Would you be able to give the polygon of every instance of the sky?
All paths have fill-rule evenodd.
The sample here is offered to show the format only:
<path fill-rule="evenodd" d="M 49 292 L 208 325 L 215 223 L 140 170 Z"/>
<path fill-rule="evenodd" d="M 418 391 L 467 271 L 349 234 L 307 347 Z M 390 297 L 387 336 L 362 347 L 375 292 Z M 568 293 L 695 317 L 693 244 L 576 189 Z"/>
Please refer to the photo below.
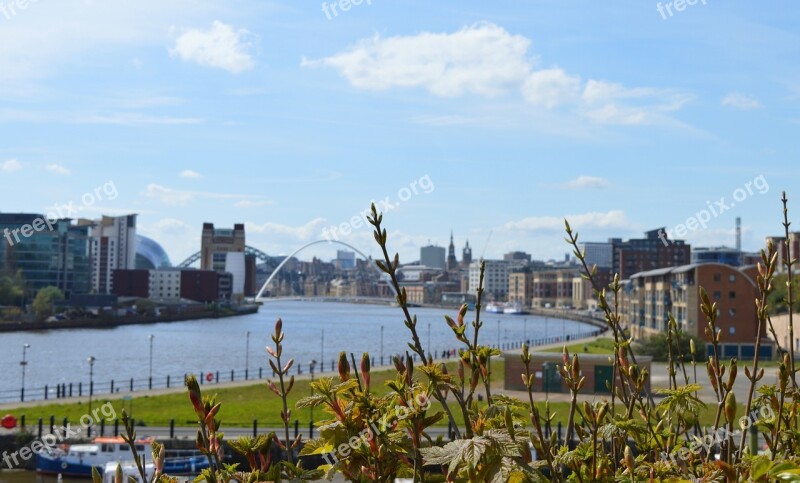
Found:
<path fill-rule="evenodd" d="M 199 250 L 202 222 L 224 227 L 245 222 L 249 244 L 271 255 L 284 255 L 327 235 L 377 256 L 371 230 L 357 218 L 374 201 L 384 210 L 390 248 L 407 261 L 417 260 L 420 246 L 430 243 L 446 246 L 452 229 L 459 256 L 467 238 L 476 257 L 493 258 L 517 249 L 541 259 L 561 259 L 569 250 L 563 239 L 563 218 L 568 218 L 586 242 L 633 237 L 662 226 L 697 246 L 733 245 L 735 217 L 742 217 L 744 249 L 759 250 L 766 235 L 782 233 L 781 191 L 788 191 L 791 217 L 799 213 L 800 11 L 792 1 L 696 0 L 693 5 L 646 1 L 397 1 L 135 0 L 0 0 L 0 212 L 57 212 L 87 218 L 138 212 L 138 231 L 162 243 L 175 264 Z M 320 243 L 298 256 L 331 259 L 339 245 Z"/>

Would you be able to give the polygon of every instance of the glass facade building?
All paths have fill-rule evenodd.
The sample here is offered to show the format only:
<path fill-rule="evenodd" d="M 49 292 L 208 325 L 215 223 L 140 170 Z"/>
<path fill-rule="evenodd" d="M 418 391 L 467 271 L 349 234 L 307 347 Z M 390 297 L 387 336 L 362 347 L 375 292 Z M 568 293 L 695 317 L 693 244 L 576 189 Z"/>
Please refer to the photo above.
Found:
<path fill-rule="evenodd" d="M 56 287 L 63 291 L 68 298 L 71 293 L 88 293 L 90 289 L 90 275 L 91 263 L 89 251 L 89 238 L 88 227 L 73 225 L 69 219 L 48 222 L 42 214 L 0 214 L 0 270 L 21 271 L 26 283 L 26 297 L 28 304 L 40 289 L 50 286 Z"/>

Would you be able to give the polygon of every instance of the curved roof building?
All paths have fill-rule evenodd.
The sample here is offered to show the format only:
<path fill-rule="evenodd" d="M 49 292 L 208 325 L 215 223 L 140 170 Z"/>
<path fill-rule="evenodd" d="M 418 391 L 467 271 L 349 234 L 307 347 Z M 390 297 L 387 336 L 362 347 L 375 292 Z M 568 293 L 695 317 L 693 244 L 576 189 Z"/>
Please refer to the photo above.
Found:
<path fill-rule="evenodd" d="M 163 247 L 155 241 L 150 238 L 137 234 L 136 241 L 136 256 L 135 269 L 151 269 L 168 268 L 172 266 L 170 259 Z"/>

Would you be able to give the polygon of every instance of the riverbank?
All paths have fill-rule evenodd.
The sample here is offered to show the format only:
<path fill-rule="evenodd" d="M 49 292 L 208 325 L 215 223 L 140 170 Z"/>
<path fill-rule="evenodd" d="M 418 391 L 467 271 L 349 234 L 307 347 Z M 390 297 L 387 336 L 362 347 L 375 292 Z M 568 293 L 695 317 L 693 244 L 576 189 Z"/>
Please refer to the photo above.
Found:
<path fill-rule="evenodd" d="M 49 322 L 8 322 L 4 321 L 0 322 L 0 333 L 30 331 L 73 329 L 91 329 L 110 328 L 129 325 L 141 325 L 209 319 L 219 319 L 242 316 L 257 313 L 260 305 L 248 305 L 233 309 L 226 309 L 176 314 L 148 317 L 132 317 L 99 319 L 64 320 Z"/>

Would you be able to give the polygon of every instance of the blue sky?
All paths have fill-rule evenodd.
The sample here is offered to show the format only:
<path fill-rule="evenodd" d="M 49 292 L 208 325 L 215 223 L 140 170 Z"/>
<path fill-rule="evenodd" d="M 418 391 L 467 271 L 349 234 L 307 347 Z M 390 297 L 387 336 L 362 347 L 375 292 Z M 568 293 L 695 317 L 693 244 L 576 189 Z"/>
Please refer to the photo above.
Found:
<path fill-rule="evenodd" d="M 800 127 L 800 12 L 790 0 L 765 3 L 708 0 L 662 16 L 655 2 L 365 1 L 329 18 L 318 1 L 151 1 L 39 0 L 19 9 L 15 0 L 0 1 L 0 210 L 41 212 L 72 202 L 85 217 L 138 212 L 140 232 L 161 241 L 175 263 L 199 249 L 201 223 L 247 223 L 248 243 L 276 256 L 321 237 L 324 228 L 347 222 L 376 199 L 399 204 L 385 216 L 395 248 L 409 261 L 427 241 L 446 245 L 452 227 L 459 250 L 468 237 L 478 256 L 494 257 L 518 248 L 543 259 L 563 257 L 562 218 L 567 215 L 587 240 L 634 236 L 657 226 L 675 227 L 724 197 L 726 206 L 752 182 L 745 198 L 684 237 L 696 245 L 733 244 L 734 217 L 743 217 L 745 249 L 759 249 L 766 234 L 781 233 L 780 191 L 800 197 L 797 138 Z M 362 226 L 339 238 L 375 254 L 370 230 Z M 83 196 L 111 182 L 118 196 L 96 198 Z M 304 256 L 331 257 L 336 248 L 318 245 Z"/>

